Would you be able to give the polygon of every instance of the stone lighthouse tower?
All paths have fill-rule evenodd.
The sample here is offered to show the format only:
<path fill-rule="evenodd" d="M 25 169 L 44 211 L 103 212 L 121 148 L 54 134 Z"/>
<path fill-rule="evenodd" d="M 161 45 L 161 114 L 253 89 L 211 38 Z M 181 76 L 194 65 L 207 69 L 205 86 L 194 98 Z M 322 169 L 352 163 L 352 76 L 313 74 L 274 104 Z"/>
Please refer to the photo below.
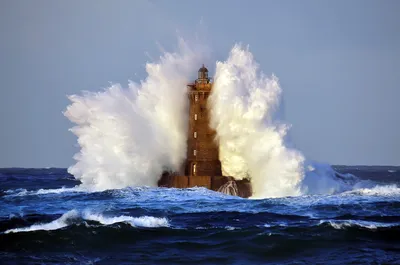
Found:
<path fill-rule="evenodd" d="M 249 179 L 237 180 L 230 176 L 222 176 L 221 165 L 219 158 L 219 147 L 215 140 L 216 132 L 208 126 L 210 122 L 209 109 L 207 105 L 213 86 L 208 74 L 208 69 L 203 65 L 198 72 L 198 77 L 195 82 L 187 85 L 188 89 L 189 113 L 187 143 L 187 158 L 182 166 L 183 170 L 180 174 L 171 172 L 164 172 L 158 182 L 158 186 L 163 187 L 185 188 L 196 187 L 204 187 L 212 190 L 243 197 L 250 197 L 252 191 Z"/>
<path fill-rule="evenodd" d="M 219 160 L 219 149 L 214 139 L 215 137 L 215 131 L 210 128 L 209 123 L 209 113 L 207 105 L 207 101 L 212 89 L 212 84 L 208 75 L 208 69 L 203 66 L 198 70 L 198 79 L 192 84 L 188 84 L 189 112 L 189 124 L 187 146 L 187 159 L 185 169 L 185 175 L 192 176 L 222 176 L 221 169 L 221 164 Z"/>

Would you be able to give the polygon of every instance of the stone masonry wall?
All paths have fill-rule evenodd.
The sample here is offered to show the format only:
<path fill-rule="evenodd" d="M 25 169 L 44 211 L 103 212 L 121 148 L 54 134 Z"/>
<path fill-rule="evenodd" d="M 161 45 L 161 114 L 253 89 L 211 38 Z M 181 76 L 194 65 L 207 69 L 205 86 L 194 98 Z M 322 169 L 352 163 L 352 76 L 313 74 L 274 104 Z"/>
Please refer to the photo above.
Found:
<path fill-rule="evenodd" d="M 187 147 L 187 162 L 185 170 L 185 174 L 189 175 L 206 176 L 210 176 L 221 175 L 221 165 L 219 161 L 219 153 L 218 146 L 214 139 L 215 137 L 215 131 L 209 127 L 209 112 L 207 106 L 207 101 L 210 91 L 191 91 L 189 94 L 190 109 L 189 110 L 189 123 Z M 193 167 L 194 163 L 196 164 L 195 169 Z"/>

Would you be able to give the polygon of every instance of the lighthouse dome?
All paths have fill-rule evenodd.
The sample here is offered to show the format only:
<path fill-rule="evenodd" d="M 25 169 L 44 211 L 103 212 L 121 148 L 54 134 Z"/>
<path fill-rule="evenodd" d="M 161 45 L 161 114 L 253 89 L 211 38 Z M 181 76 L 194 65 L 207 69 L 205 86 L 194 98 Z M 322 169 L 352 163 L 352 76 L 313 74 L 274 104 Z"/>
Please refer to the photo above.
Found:
<path fill-rule="evenodd" d="M 202 83 L 208 81 L 208 70 L 204 65 L 204 63 L 200 69 L 199 68 L 198 74 L 198 78 L 200 82 L 200 79 Z"/>
<path fill-rule="evenodd" d="M 208 69 L 204 66 L 204 63 L 201 68 L 200 67 L 199 72 L 201 72 L 208 73 Z"/>

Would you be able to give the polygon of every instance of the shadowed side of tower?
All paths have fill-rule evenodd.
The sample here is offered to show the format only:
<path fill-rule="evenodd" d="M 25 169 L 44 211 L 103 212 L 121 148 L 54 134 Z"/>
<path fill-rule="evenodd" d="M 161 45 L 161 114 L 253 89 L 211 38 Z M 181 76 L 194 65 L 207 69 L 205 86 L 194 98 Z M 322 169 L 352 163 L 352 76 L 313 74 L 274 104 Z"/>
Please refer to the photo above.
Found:
<path fill-rule="evenodd" d="M 235 181 L 232 177 L 222 176 L 221 165 L 219 158 L 219 147 L 215 140 L 215 136 L 216 132 L 209 127 L 209 111 L 207 105 L 208 98 L 212 90 L 213 85 L 208 75 L 208 69 L 203 66 L 198 70 L 198 77 L 194 83 L 188 85 L 189 114 L 187 144 L 187 158 L 183 166 L 184 176 L 174 173 L 165 172 L 162 176 L 158 183 L 159 186 L 164 187 L 186 188 L 193 187 L 204 187 L 209 189 L 243 197 L 247 197 L 251 196 L 251 186 L 249 180 L 245 180 Z"/>

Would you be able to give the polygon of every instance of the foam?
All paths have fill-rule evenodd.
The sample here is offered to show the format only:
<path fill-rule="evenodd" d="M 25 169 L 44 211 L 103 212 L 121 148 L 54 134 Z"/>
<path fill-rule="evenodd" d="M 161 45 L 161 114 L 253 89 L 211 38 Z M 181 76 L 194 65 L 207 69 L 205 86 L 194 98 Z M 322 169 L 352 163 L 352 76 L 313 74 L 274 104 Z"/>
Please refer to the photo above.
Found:
<path fill-rule="evenodd" d="M 110 225 L 123 222 L 128 224 L 134 227 L 144 227 L 148 228 L 155 227 L 169 227 L 170 225 L 167 219 L 163 218 L 148 216 L 135 217 L 129 216 L 118 216 L 114 217 L 106 216 L 100 213 L 92 213 L 89 211 L 85 211 L 82 213 L 74 209 L 64 214 L 59 218 L 51 222 L 42 224 L 35 224 L 28 227 L 11 229 L 4 232 L 5 234 L 10 233 L 27 232 L 44 230 L 46 231 L 57 230 L 69 226 L 73 224 L 78 224 L 84 221 L 94 221 L 99 223 L 103 225 Z"/>
<path fill-rule="evenodd" d="M 81 187 L 74 187 L 70 188 L 62 187 L 63 188 L 51 189 L 47 189 L 31 190 L 29 191 L 25 189 L 8 190 L 5 192 L 7 197 L 22 196 L 32 196 L 36 195 L 55 194 L 59 194 L 69 192 L 85 192 L 89 191 Z"/>
<path fill-rule="evenodd" d="M 400 194 L 400 189 L 397 185 L 393 184 L 391 185 L 376 185 L 375 187 L 369 188 L 365 188 L 357 189 L 347 192 L 347 194 L 351 194 L 369 196 L 399 196 Z"/>
<path fill-rule="evenodd" d="M 160 218 L 156 217 L 148 216 L 135 217 L 122 215 L 117 217 L 107 217 L 102 214 L 86 212 L 83 216 L 85 220 L 89 220 L 98 222 L 104 225 L 109 225 L 122 222 L 130 224 L 133 227 L 169 227 L 170 225 L 167 219 L 165 218 Z"/>
<path fill-rule="evenodd" d="M 386 228 L 390 227 L 399 226 L 400 224 L 398 223 L 382 223 L 369 221 L 357 220 L 321 220 L 319 224 L 320 225 L 327 224 L 334 228 L 335 229 L 340 230 L 345 229 L 351 227 L 356 227 L 365 228 L 371 230 L 375 230 L 379 228 Z"/>
<path fill-rule="evenodd" d="M 66 227 L 75 222 L 79 219 L 79 215 L 78 211 L 74 210 L 72 210 L 64 214 L 59 218 L 49 223 L 41 224 L 35 224 L 31 226 L 23 228 L 18 228 L 12 229 L 5 231 L 6 234 L 9 233 L 27 232 L 34 231 L 47 230 L 45 231 L 57 230 Z"/>

